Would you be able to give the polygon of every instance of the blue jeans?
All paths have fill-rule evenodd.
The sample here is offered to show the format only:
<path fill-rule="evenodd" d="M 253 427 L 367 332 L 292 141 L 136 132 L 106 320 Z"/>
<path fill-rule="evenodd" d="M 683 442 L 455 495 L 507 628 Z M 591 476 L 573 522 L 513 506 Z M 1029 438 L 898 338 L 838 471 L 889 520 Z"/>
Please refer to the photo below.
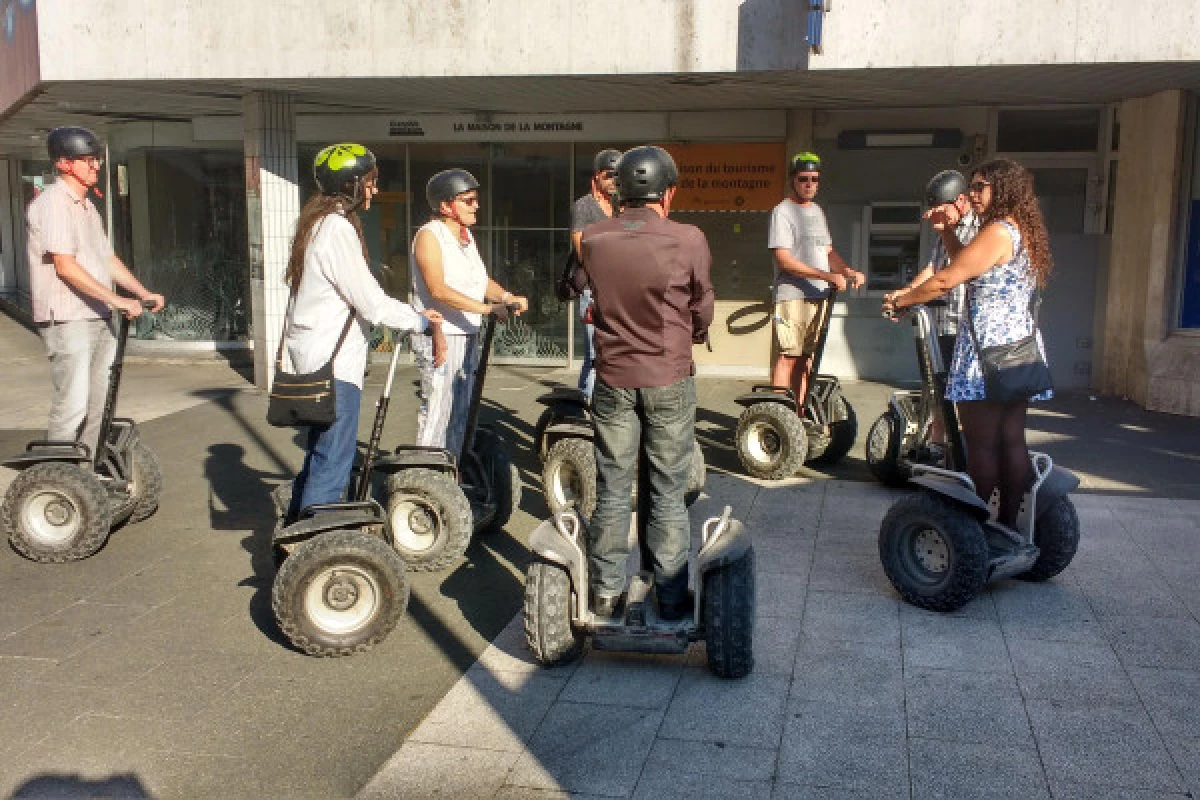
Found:
<path fill-rule="evenodd" d="M 288 519 L 296 519 L 302 510 L 310 505 L 335 503 L 340 501 L 347 487 L 357 449 L 357 436 L 360 411 L 361 388 L 351 383 L 335 379 L 336 403 L 335 421 L 327 427 L 310 427 L 307 434 L 306 451 L 303 467 L 293 482 L 292 499 Z"/>
<path fill-rule="evenodd" d="M 690 527 L 685 497 L 692 462 L 696 400 L 694 379 L 690 377 L 661 388 L 614 388 L 599 379 L 592 404 L 595 432 L 595 449 L 598 473 L 596 509 L 591 520 L 591 583 L 596 595 L 615 596 L 624 591 L 629 550 L 630 500 L 639 459 L 643 465 L 639 488 L 639 541 L 643 557 L 643 569 L 653 568 L 659 603 L 676 604 L 686 599 Z"/>
<path fill-rule="evenodd" d="M 596 380 L 596 374 L 594 366 L 595 351 L 594 340 L 595 325 L 584 322 L 582 325 L 584 333 L 584 358 L 578 382 L 578 389 L 582 391 L 586 398 L 590 400 L 593 394 Z M 583 321 L 587 310 L 590 306 L 592 301 L 592 294 L 590 290 L 585 290 L 580 294 L 579 302 L 580 320 Z"/>

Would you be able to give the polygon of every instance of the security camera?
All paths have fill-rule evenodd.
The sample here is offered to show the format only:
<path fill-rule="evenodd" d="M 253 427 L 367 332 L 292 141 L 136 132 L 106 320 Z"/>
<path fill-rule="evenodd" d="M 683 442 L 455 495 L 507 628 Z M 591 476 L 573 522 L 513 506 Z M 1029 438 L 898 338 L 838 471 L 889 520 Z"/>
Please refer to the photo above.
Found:
<path fill-rule="evenodd" d="M 967 153 L 961 153 L 957 158 L 958 165 L 964 167 L 968 166 L 971 162 L 971 155 Z"/>

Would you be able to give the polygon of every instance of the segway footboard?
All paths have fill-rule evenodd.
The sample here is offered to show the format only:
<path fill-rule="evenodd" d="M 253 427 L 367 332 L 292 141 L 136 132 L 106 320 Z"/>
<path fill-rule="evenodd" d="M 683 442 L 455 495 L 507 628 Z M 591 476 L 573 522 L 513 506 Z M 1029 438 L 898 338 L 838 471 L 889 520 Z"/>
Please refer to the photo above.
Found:
<path fill-rule="evenodd" d="M 303 510 L 304 517 L 292 524 L 277 529 L 273 537 L 273 544 L 286 550 L 297 543 L 309 539 L 318 534 L 333 530 L 342 530 L 377 525 L 387 527 L 387 517 L 382 507 L 373 500 L 356 503 L 346 503 L 312 506 Z"/>
<path fill-rule="evenodd" d="M 16 470 L 21 470 L 38 463 L 53 461 L 71 463 L 79 463 L 91 460 L 90 449 L 83 443 L 72 441 L 37 440 L 28 443 L 24 452 L 0 461 L 0 465 Z"/>
<path fill-rule="evenodd" d="M 973 486 L 959 473 L 928 466 L 914 466 L 916 474 L 910 478 L 910 482 L 956 502 L 976 513 L 982 522 L 990 517 L 990 507 L 978 495 Z"/>

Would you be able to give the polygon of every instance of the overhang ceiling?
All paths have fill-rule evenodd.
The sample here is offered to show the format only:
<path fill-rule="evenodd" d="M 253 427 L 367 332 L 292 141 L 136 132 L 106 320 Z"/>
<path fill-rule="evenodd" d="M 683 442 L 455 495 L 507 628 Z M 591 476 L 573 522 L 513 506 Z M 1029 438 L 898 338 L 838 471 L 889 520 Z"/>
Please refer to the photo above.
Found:
<path fill-rule="evenodd" d="M 924 68 L 876 70 L 765 72 L 761 73 L 447 78 L 319 79 L 267 81 L 189 82 L 184 81 L 59 83 L 40 86 L 26 103 L 0 121 L 0 152 L 29 154 L 51 126 L 82 123 L 102 130 L 107 123 L 140 120 L 186 121 L 201 115 L 240 115 L 245 92 L 266 89 L 291 92 L 296 96 L 298 114 L 481 112 L 504 113 L 813 108 L 840 109 L 1107 103 L 1169 89 L 1200 89 L 1200 62 L 1130 64 L 996 66 L 948 69 Z"/>

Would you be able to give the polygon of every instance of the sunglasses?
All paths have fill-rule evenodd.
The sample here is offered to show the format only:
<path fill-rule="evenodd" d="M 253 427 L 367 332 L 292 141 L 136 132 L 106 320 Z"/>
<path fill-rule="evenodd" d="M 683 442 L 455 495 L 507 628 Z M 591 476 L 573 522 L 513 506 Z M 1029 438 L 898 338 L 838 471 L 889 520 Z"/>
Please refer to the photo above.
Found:
<path fill-rule="evenodd" d="M 599 177 L 607 179 L 616 177 L 616 170 L 604 170 L 599 173 Z"/>
<path fill-rule="evenodd" d="M 969 184 L 968 189 L 972 192 L 977 193 L 981 193 L 985 187 L 992 185 L 990 182 L 979 180 L 981 181 L 975 181 Z"/>
<path fill-rule="evenodd" d="M 820 178 L 817 176 L 802 176 L 798 175 L 793 179 L 803 184 L 815 184 L 819 183 Z"/>

